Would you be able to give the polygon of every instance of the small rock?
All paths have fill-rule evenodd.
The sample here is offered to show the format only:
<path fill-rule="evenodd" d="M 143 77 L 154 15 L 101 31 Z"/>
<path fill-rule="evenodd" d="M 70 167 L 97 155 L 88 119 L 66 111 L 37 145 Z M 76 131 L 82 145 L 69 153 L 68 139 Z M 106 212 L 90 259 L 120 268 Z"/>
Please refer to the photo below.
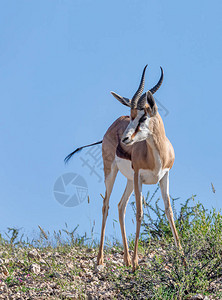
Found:
<path fill-rule="evenodd" d="M 113 263 L 116 265 L 122 265 L 123 263 L 123 259 L 120 259 L 116 260 L 112 260 L 112 264 Z"/>
<path fill-rule="evenodd" d="M 0 257 L 0 264 L 1 266 L 4 262 Z"/>
<path fill-rule="evenodd" d="M 79 272 L 79 276 L 82 277 L 84 277 L 84 273 L 83 272 Z"/>
<path fill-rule="evenodd" d="M 41 264 L 46 264 L 46 261 L 45 260 L 41 258 L 39 261 Z"/>
<path fill-rule="evenodd" d="M 4 282 L 0 282 L 0 291 L 3 292 L 7 292 L 8 290 L 7 286 Z"/>
<path fill-rule="evenodd" d="M 58 257 L 62 256 L 57 252 L 56 251 L 53 255 L 53 256 L 58 258 Z"/>
<path fill-rule="evenodd" d="M 79 299 L 76 295 L 69 293 L 66 292 L 62 293 L 62 299 Z"/>
<path fill-rule="evenodd" d="M 10 275 L 9 274 L 8 270 L 7 269 L 3 264 L 0 268 L 1 272 L 6 276 Z"/>
<path fill-rule="evenodd" d="M 91 260 L 89 260 L 88 263 L 88 268 L 92 268 L 94 265 L 93 261 Z"/>
<path fill-rule="evenodd" d="M 97 257 L 95 257 L 91 260 L 95 266 L 97 263 Z"/>
<path fill-rule="evenodd" d="M 197 294 L 193 296 L 189 299 L 192 300 L 203 300 L 204 299 L 202 295 L 201 294 Z"/>
<path fill-rule="evenodd" d="M 7 264 L 9 264 L 10 260 L 8 259 L 4 259 L 4 263 Z"/>
<path fill-rule="evenodd" d="M 69 269 L 73 269 L 74 267 L 73 262 L 67 262 L 66 265 Z"/>
<path fill-rule="evenodd" d="M 121 257 L 123 256 L 118 253 L 114 253 L 114 255 L 115 257 L 121 259 L 119 258 L 123 258 Z"/>
<path fill-rule="evenodd" d="M 24 260 L 17 260 L 16 262 L 19 267 L 22 267 L 24 264 Z"/>
<path fill-rule="evenodd" d="M 91 293 L 88 293 L 88 299 L 86 300 L 96 300 L 97 298 L 98 297 L 94 297 L 96 296 Z"/>
<path fill-rule="evenodd" d="M 100 272 L 104 269 L 104 265 L 99 265 L 95 266 L 95 270 L 97 274 L 98 273 Z"/>
<path fill-rule="evenodd" d="M 112 247 L 111 251 L 114 255 L 115 252 L 116 254 L 118 250 L 114 247 Z"/>
<path fill-rule="evenodd" d="M 86 270 L 86 274 L 85 272 L 87 278 L 92 278 L 92 273 L 87 271 Z"/>
<path fill-rule="evenodd" d="M 36 259 L 40 259 L 40 256 L 37 250 L 35 249 L 34 249 L 28 252 L 28 258 Z"/>
<path fill-rule="evenodd" d="M 59 272 L 54 272 L 53 276 L 57 278 L 61 278 L 62 277 L 61 274 L 57 273 Z"/>
<path fill-rule="evenodd" d="M 51 252 L 46 252 L 48 253 L 41 253 L 41 256 L 45 258 L 47 258 L 53 255 L 52 254 Z"/>
<path fill-rule="evenodd" d="M 35 274 L 39 274 L 41 269 L 40 270 L 40 265 L 33 263 L 30 267 L 30 271 L 34 273 Z"/>

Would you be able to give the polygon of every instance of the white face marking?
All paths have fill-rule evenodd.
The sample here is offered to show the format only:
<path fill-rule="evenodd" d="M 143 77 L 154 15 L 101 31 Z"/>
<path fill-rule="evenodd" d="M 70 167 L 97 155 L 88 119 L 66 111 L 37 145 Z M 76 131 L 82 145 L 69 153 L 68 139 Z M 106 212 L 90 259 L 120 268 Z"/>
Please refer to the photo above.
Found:
<path fill-rule="evenodd" d="M 146 139 L 148 139 L 147 138 L 149 134 L 149 119 L 148 115 L 143 116 L 145 115 L 144 110 L 139 110 L 138 109 L 136 118 L 133 120 L 131 120 L 124 133 L 123 134 L 122 138 L 122 142 L 127 145 L 131 145 L 136 142 L 142 141 Z M 133 137 L 132 139 L 132 136 L 135 132 L 138 126 L 139 126 L 139 129 Z M 144 120 L 141 121 L 139 125 L 139 123 L 140 119 L 144 116 Z"/>

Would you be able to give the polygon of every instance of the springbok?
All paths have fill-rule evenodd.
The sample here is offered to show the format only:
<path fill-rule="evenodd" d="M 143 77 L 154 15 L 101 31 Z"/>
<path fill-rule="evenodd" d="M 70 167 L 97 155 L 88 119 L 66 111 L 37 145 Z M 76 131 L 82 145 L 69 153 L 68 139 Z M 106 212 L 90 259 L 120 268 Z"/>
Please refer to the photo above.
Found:
<path fill-rule="evenodd" d="M 142 217 L 143 217 L 142 198 L 142 184 L 154 184 L 159 183 L 165 207 L 165 212 L 170 224 L 175 243 L 175 245 L 181 249 L 180 243 L 177 231 L 174 223 L 173 214 L 170 202 L 169 191 L 169 171 L 173 165 L 175 156 L 173 147 L 166 136 L 162 119 L 158 111 L 153 95 L 161 86 L 163 79 L 163 69 L 161 67 L 161 76 L 157 84 L 151 89 L 143 94 L 145 78 L 146 65 L 143 71 L 139 87 L 131 100 L 112 92 L 112 95 L 124 105 L 130 107 L 130 116 L 122 116 L 113 123 L 106 132 L 102 141 L 79 148 L 70 154 L 65 159 L 66 163 L 71 158 L 73 154 L 85 147 L 97 144 L 102 142 L 102 152 L 104 167 L 105 184 L 106 188 L 102 211 L 103 215 L 100 245 L 97 260 L 98 265 L 103 264 L 103 253 L 105 229 L 109 206 L 109 201 L 118 170 L 127 178 L 126 188 L 118 205 L 119 215 L 119 219 L 124 249 L 124 262 L 128 267 L 131 263 L 125 229 L 125 213 L 127 204 L 130 196 L 134 190 L 136 201 L 136 232 L 134 252 L 132 262 L 134 271 L 138 266 L 138 243 Z"/>

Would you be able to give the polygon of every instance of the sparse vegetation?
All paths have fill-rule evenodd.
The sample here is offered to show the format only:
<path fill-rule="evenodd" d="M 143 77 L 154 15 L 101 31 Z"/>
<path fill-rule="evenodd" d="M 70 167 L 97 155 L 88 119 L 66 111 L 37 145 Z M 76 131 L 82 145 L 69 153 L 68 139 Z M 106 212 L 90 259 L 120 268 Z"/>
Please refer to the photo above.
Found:
<path fill-rule="evenodd" d="M 145 299 L 190 299 L 192 295 L 198 294 L 212 296 L 212 299 L 222 299 L 222 217 L 221 213 L 214 210 L 207 211 L 201 203 L 195 203 L 194 197 L 187 200 L 185 204 L 181 205 L 179 214 L 175 210 L 175 201 L 178 199 L 172 199 L 172 204 L 177 228 L 180 235 L 184 255 L 175 247 L 171 231 L 165 213 L 158 205 L 159 199 L 156 201 L 154 206 L 151 204 L 152 196 L 149 200 L 149 195 L 144 199 L 145 215 L 143 222 L 143 233 L 141 234 L 140 249 L 146 252 L 142 261 L 142 267 L 136 272 L 135 276 L 122 272 L 120 276 L 115 278 L 118 283 L 119 288 L 126 298 Z M 126 288 L 125 282 L 128 282 L 128 287 Z M 184 257 L 186 261 L 186 265 L 184 265 Z"/>
<path fill-rule="evenodd" d="M 117 242 L 111 246 L 107 246 L 105 252 L 105 266 L 99 268 L 95 265 L 98 246 L 94 238 L 92 227 L 92 238 L 77 236 L 78 226 L 71 231 L 66 224 L 64 229 L 51 235 L 39 225 L 39 238 L 31 241 L 24 237 L 17 228 L 9 228 L 4 237 L 0 234 L 0 299 L 7 299 L 135 299 L 188 299 L 197 294 L 204 299 L 204 295 L 210 299 L 222 299 L 222 214 L 213 209 L 210 211 L 206 210 L 202 204 L 195 202 L 195 197 L 189 198 L 180 208 L 178 213 L 175 209 L 176 199 L 172 199 L 175 221 L 184 251 L 184 255 L 175 247 L 169 225 L 163 210 L 159 206 L 159 198 L 154 202 L 155 194 L 150 197 L 149 193 L 144 201 L 144 216 L 139 247 L 140 268 L 134 273 L 128 268 L 123 265 L 122 248 L 121 244 Z M 132 237 L 129 241 L 130 250 L 133 250 L 134 240 Z M 184 257 L 186 261 L 184 265 Z"/>

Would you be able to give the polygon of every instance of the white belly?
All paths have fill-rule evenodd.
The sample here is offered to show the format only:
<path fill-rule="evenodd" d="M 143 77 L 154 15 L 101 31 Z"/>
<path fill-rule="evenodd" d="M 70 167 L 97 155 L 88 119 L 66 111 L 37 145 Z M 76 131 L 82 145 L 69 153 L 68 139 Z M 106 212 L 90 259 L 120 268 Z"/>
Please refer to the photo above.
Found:
<path fill-rule="evenodd" d="M 127 179 L 132 180 L 133 180 L 134 176 L 134 171 L 131 165 L 131 161 L 130 160 L 119 158 L 116 154 L 115 158 L 117 165 L 117 166 L 120 171 Z"/>
<path fill-rule="evenodd" d="M 165 169 L 159 168 L 156 170 L 139 169 L 139 174 L 143 184 L 156 184 L 165 174 L 169 169 Z M 134 171 L 132 167 L 131 162 L 130 160 L 120 158 L 116 155 L 115 159 L 117 164 L 117 166 L 120 171 L 127 179 L 132 180 L 133 180 L 134 176 Z"/>

